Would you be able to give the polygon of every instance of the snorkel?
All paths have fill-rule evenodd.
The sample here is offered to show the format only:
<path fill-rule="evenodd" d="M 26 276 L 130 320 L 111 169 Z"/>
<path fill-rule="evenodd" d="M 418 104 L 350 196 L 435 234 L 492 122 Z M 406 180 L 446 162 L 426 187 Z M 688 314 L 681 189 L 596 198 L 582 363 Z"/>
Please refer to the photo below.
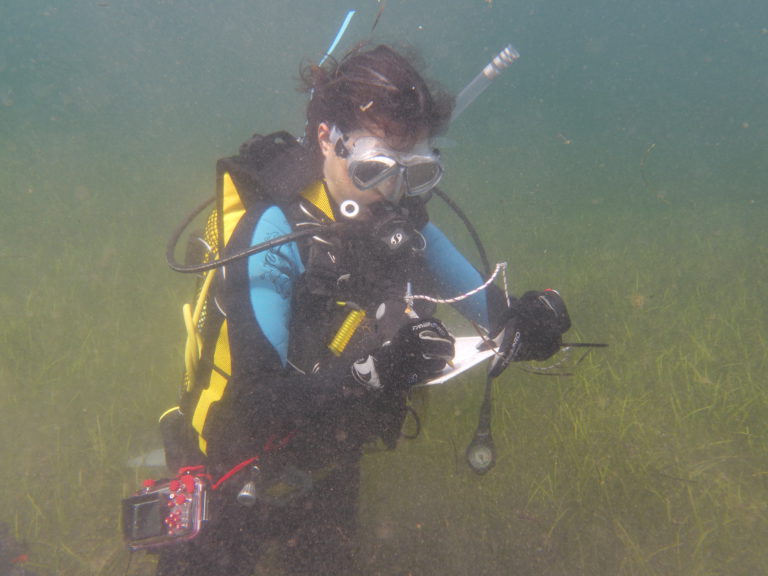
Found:
<path fill-rule="evenodd" d="M 514 48 L 512 44 L 507 44 L 505 48 L 494 57 L 473 80 L 462 89 L 457 96 L 453 113 L 451 117 L 451 123 L 455 122 L 458 117 L 480 96 L 500 74 L 520 57 L 519 52 Z"/>

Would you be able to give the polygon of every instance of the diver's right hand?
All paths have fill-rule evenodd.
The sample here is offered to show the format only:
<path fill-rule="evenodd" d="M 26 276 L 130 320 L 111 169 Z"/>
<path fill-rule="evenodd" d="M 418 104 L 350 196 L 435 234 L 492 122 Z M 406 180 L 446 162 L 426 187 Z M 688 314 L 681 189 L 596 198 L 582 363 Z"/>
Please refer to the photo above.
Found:
<path fill-rule="evenodd" d="M 501 329 L 490 337 L 498 343 L 498 352 L 490 363 L 489 376 L 494 379 L 503 372 L 510 362 L 536 360 L 540 361 L 548 359 L 558 351 L 562 344 L 562 335 L 569 330 L 571 323 L 567 309 L 561 296 L 556 290 L 549 289 L 542 291 L 527 291 L 519 300 L 514 301 L 506 313 L 506 317 Z"/>
<path fill-rule="evenodd" d="M 354 362 L 351 369 L 356 381 L 370 390 L 405 390 L 441 373 L 455 355 L 455 339 L 438 319 L 431 318 L 409 320 L 396 334 L 394 338 L 372 353 Z"/>

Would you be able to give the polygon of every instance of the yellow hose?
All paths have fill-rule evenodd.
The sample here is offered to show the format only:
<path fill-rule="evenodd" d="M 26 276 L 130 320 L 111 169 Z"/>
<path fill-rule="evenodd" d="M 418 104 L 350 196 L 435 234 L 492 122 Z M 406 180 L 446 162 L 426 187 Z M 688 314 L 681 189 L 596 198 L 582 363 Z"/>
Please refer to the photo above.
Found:
<path fill-rule="evenodd" d="M 211 270 L 206 275 L 193 313 L 190 303 L 183 304 L 182 313 L 187 334 L 187 338 L 185 346 L 185 365 L 187 376 L 186 383 L 187 391 L 192 390 L 194 383 L 194 378 L 197 371 L 198 364 L 202 351 L 202 338 L 198 329 L 200 318 L 202 314 L 209 290 L 216 270 Z"/>
<path fill-rule="evenodd" d="M 340 356 L 348 344 L 350 340 L 359 326 L 365 318 L 366 314 L 364 310 L 351 310 L 340 327 L 338 331 L 328 347 L 336 356 Z"/>

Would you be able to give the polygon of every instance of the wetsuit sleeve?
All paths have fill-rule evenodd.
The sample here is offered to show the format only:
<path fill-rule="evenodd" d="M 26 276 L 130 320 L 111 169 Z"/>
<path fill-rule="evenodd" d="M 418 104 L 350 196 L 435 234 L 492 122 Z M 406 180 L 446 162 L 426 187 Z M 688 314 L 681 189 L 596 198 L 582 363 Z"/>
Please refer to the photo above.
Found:
<path fill-rule="evenodd" d="M 248 271 L 250 294 L 250 301 L 254 317 L 261 331 L 277 353 L 283 366 L 286 364 L 289 342 L 289 328 L 291 320 L 291 304 L 295 279 L 305 271 L 296 243 L 292 242 L 282 246 L 255 254 L 249 258 Z M 255 227 L 251 241 L 251 246 L 291 233 L 291 227 L 282 211 L 274 205 L 265 211 Z"/>
<path fill-rule="evenodd" d="M 427 241 L 426 256 L 428 271 L 434 279 L 439 296 L 443 298 L 451 298 L 468 292 L 480 286 L 485 280 L 481 273 L 465 258 L 441 230 L 431 223 L 427 223 L 421 231 Z M 484 290 L 454 305 L 464 317 L 492 331 L 496 328 L 496 321 L 502 318 L 506 305 L 504 294 L 497 286 L 493 285 Z"/>

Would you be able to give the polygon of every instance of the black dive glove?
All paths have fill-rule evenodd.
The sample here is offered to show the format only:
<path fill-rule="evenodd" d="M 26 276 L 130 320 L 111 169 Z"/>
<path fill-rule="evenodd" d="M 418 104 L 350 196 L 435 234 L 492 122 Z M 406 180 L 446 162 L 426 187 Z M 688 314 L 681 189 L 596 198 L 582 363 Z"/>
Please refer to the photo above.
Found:
<path fill-rule="evenodd" d="M 356 381 L 369 389 L 378 390 L 406 390 L 414 385 L 425 381 L 441 373 L 455 355 L 454 338 L 438 319 L 411 319 L 400 328 L 392 340 L 370 354 L 353 363 L 351 370 Z"/>
<path fill-rule="evenodd" d="M 571 324 L 565 304 L 557 291 L 549 289 L 544 291 L 528 291 L 507 309 L 506 318 L 500 330 L 492 336 L 498 346 L 498 355 L 493 359 L 488 375 L 493 378 L 501 374 L 510 362 L 533 360 L 544 360 L 555 354 L 562 344 L 562 335 L 570 328 Z"/>

